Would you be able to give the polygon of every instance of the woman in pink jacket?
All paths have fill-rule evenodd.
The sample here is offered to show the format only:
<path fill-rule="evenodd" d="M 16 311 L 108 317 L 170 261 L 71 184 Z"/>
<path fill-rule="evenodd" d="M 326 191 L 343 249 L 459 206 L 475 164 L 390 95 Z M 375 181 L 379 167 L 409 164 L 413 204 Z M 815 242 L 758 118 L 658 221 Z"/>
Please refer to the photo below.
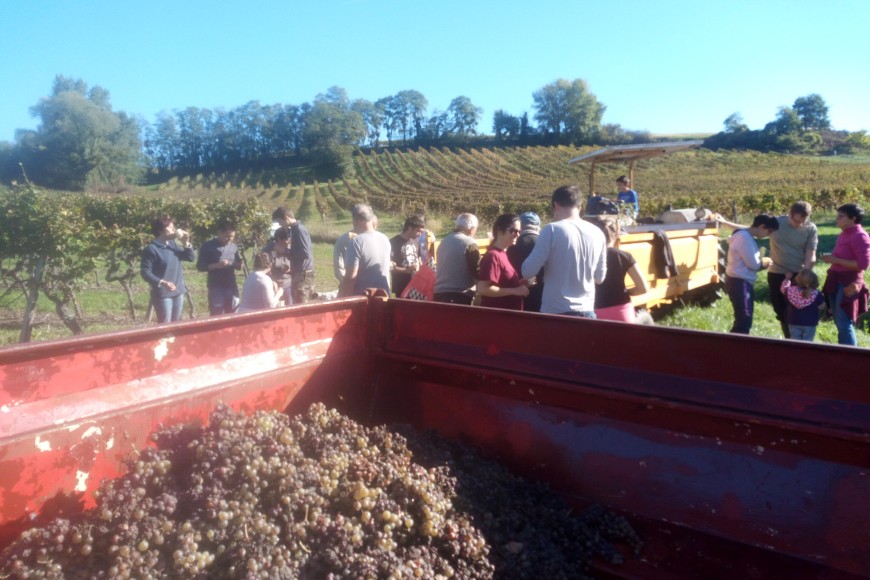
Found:
<path fill-rule="evenodd" d="M 860 314 L 867 311 L 868 290 L 864 282 L 863 274 L 870 264 L 870 237 L 861 225 L 864 213 L 862 208 L 854 204 L 847 204 L 838 208 L 835 224 L 842 230 L 836 241 L 833 252 L 822 256 L 822 261 L 831 264 L 823 290 L 838 330 L 838 344 L 857 346 L 854 324 Z"/>

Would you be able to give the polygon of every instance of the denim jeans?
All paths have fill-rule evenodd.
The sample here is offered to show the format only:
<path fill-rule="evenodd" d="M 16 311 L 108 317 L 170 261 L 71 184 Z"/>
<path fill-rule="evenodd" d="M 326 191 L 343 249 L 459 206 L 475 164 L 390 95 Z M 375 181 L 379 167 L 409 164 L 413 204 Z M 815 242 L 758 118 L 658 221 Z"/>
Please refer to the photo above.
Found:
<path fill-rule="evenodd" d="M 218 288 L 208 288 L 208 302 L 210 315 L 216 315 L 227 314 L 235 312 L 239 304 L 239 294 L 237 288 L 216 287 Z"/>
<path fill-rule="evenodd" d="M 312 269 L 304 272 L 293 273 L 291 277 L 291 295 L 293 304 L 304 304 L 309 302 L 311 293 L 314 291 L 314 281 L 315 273 Z"/>
<path fill-rule="evenodd" d="M 153 303 L 158 324 L 159 323 L 173 322 L 180 320 L 182 315 L 184 295 L 180 295 L 173 297 L 163 298 L 153 297 Z"/>
<path fill-rule="evenodd" d="M 839 305 L 843 301 L 844 289 L 844 285 L 840 284 L 837 287 L 835 298 L 832 304 L 834 321 L 838 331 L 838 344 L 857 346 L 857 338 L 855 332 L 854 324 L 850 316 Z"/>
<path fill-rule="evenodd" d="M 791 325 L 790 323 L 789 327 L 791 339 L 812 342 L 814 339 L 816 332 L 816 326 Z"/>
<path fill-rule="evenodd" d="M 726 277 L 726 289 L 734 311 L 734 315 L 735 319 L 730 332 L 744 334 L 749 334 L 753 322 L 754 304 L 754 290 L 753 283 L 740 278 Z"/>

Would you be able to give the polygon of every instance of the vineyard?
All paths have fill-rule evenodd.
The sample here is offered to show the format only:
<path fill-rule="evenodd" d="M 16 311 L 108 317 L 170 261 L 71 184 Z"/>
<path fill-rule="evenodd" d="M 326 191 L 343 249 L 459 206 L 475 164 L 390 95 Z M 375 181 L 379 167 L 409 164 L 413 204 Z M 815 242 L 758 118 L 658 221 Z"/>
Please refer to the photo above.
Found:
<path fill-rule="evenodd" d="M 355 203 L 368 202 L 382 218 L 381 229 L 391 236 L 407 214 L 425 214 L 432 229 L 440 238 L 460 211 L 477 213 L 484 232 L 497 214 L 533 210 L 547 217 L 550 192 L 559 185 L 575 183 L 588 190 L 588 168 L 566 162 L 593 149 L 566 147 L 492 149 L 419 149 L 415 151 L 362 152 L 355 155 L 351 173 L 341 181 L 305 182 L 298 177 L 308 173 L 298 167 L 173 178 L 157 187 L 121 194 L 88 194 L 38 190 L 31 186 L 0 187 L 0 342 L 82 333 L 106 322 L 113 329 L 142 323 L 149 297 L 138 273 L 140 249 L 152 239 L 148 225 L 155 216 L 166 212 L 191 233 L 195 247 L 212 237 L 220 219 L 237 222 L 237 241 L 248 257 L 267 240 L 272 209 L 280 205 L 290 207 L 311 230 L 318 273 L 318 291 L 333 290 L 335 282 L 329 274 L 333 240 L 350 226 L 350 210 Z M 761 211 L 783 213 L 797 199 L 807 199 L 821 211 L 849 202 L 864 203 L 870 196 L 870 159 L 853 157 L 807 157 L 756 153 L 695 150 L 637 163 L 635 185 L 640 194 L 641 215 L 655 215 L 667 207 L 706 207 L 727 215 L 748 216 Z M 190 317 L 205 311 L 204 275 L 188 272 Z M 611 194 L 615 178 L 628 170 L 621 165 L 601 165 L 595 176 L 603 194 Z M 62 329 L 32 335 L 33 327 L 50 323 L 60 321 Z"/>
<path fill-rule="evenodd" d="M 278 169 L 219 175 L 198 175 L 172 179 L 158 187 L 159 192 L 182 199 L 221 196 L 256 198 L 268 206 L 287 205 L 304 220 L 316 217 L 338 219 L 347 217 L 352 204 L 366 201 L 382 214 L 406 215 L 411 213 L 451 215 L 464 211 L 475 212 L 484 222 L 505 211 L 537 210 L 546 214 L 549 193 L 560 184 L 575 183 L 588 190 L 588 166 L 566 164 L 569 159 L 595 150 L 591 148 L 560 147 L 473 149 L 421 148 L 414 151 L 361 152 L 354 157 L 352 174 L 339 181 L 305 183 L 293 180 L 289 171 Z M 822 158 L 748 152 L 713 152 L 701 149 L 638 163 L 635 169 L 635 186 L 642 198 L 642 213 L 653 215 L 668 207 L 708 207 L 724 213 L 781 212 L 797 199 L 808 199 L 821 209 L 830 209 L 845 201 L 859 201 L 870 196 L 870 159 Z M 598 166 L 595 179 L 601 195 L 614 192 L 613 181 L 628 169 L 618 164 Z"/>

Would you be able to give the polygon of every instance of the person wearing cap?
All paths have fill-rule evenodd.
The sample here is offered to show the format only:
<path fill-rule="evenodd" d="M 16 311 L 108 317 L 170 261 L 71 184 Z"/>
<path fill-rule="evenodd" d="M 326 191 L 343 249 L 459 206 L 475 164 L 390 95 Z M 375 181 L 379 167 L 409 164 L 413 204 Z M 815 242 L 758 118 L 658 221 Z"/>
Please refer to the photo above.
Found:
<path fill-rule="evenodd" d="M 516 243 L 507 249 L 507 256 L 516 271 L 520 272 L 522 264 L 535 247 L 540 231 L 541 219 L 535 212 L 528 211 L 519 215 L 521 231 Z M 529 295 L 524 298 L 523 305 L 523 311 L 540 312 L 543 289 L 543 280 L 544 272 L 543 267 L 536 275 L 534 279 L 537 282 L 529 286 Z"/>

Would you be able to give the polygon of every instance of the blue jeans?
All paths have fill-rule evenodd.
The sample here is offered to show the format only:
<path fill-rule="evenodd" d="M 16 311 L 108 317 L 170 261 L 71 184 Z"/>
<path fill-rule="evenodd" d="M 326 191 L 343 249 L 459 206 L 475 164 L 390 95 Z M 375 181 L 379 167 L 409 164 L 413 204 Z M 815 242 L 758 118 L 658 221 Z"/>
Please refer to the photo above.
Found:
<path fill-rule="evenodd" d="M 174 297 L 163 298 L 153 297 L 153 303 L 158 324 L 163 323 L 172 322 L 180 320 L 182 315 L 184 295 L 179 295 Z"/>
<path fill-rule="evenodd" d="M 210 315 L 216 315 L 227 314 L 235 312 L 240 302 L 239 297 L 238 288 L 233 288 L 218 287 L 208 289 L 208 302 Z"/>
<path fill-rule="evenodd" d="M 812 342 L 816 333 L 816 326 L 806 326 L 789 324 L 788 326 L 790 334 L 789 338 L 796 340 L 807 341 Z"/>
<path fill-rule="evenodd" d="M 855 332 L 854 324 L 850 316 L 840 306 L 844 296 L 844 285 L 838 284 L 835 297 L 832 307 L 834 321 L 838 331 L 838 344 L 847 345 L 857 346 L 857 338 Z"/>
<path fill-rule="evenodd" d="M 730 332 L 744 334 L 749 334 L 753 322 L 754 304 L 754 293 L 753 283 L 740 278 L 726 277 L 726 289 L 734 311 L 734 315 L 735 319 Z"/>

